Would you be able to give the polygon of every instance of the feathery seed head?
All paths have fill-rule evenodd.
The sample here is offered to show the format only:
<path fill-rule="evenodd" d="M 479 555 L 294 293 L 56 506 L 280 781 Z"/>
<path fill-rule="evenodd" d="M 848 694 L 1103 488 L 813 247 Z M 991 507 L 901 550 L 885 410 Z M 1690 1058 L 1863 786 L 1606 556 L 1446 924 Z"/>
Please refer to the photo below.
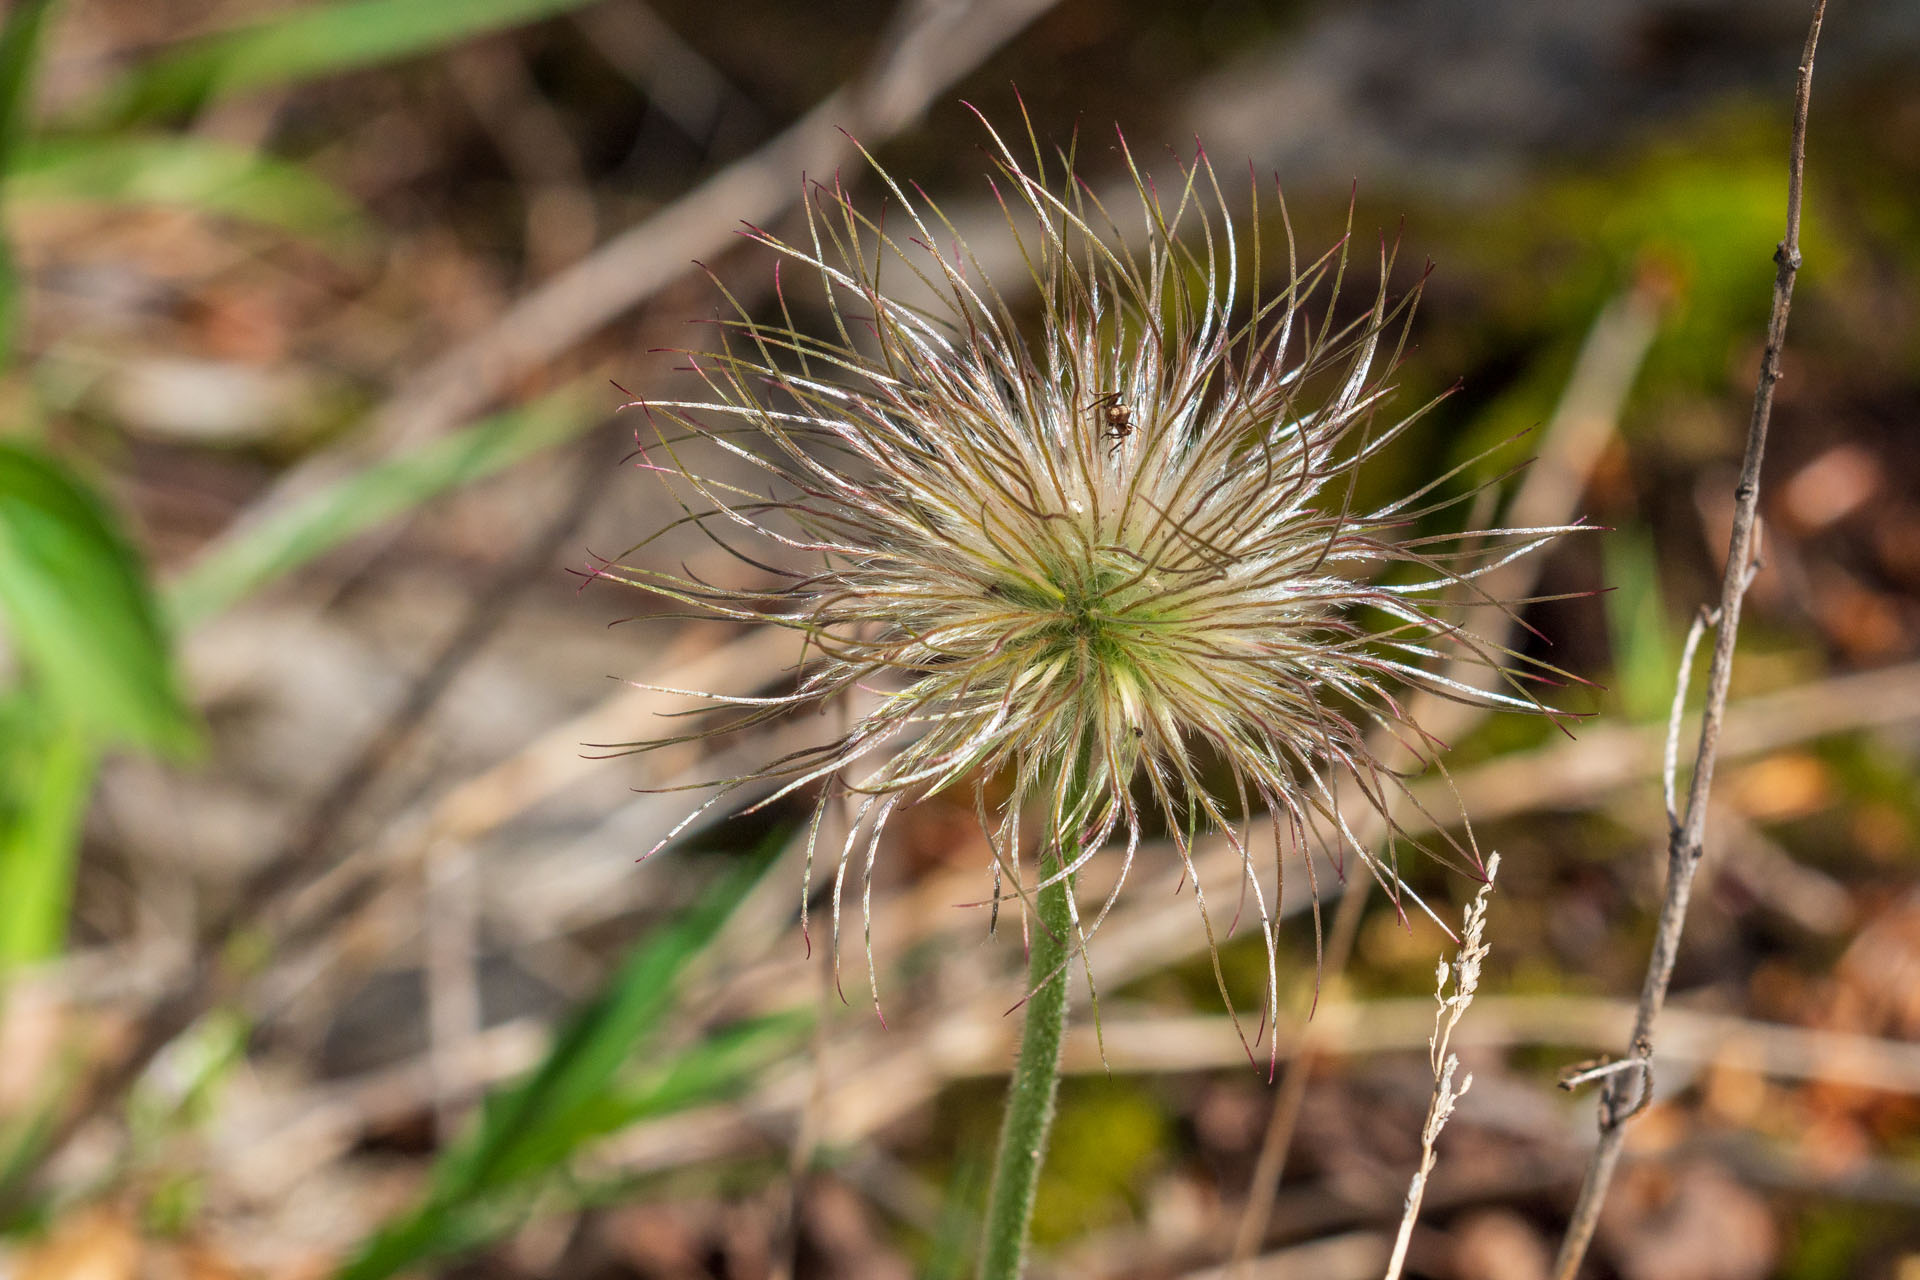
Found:
<path fill-rule="evenodd" d="M 1301 266 L 1287 229 L 1287 285 L 1263 296 L 1259 236 L 1242 241 L 1203 152 L 1163 196 L 1122 148 L 1139 200 L 1131 235 L 1063 155 L 1053 182 L 1039 154 L 1024 165 L 989 124 L 996 194 L 1038 303 L 1029 326 L 937 207 L 874 167 L 890 198 L 884 218 L 865 216 L 837 184 L 810 188 L 807 238 L 793 245 L 755 228 L 751 236 L 819 281 L 828 333 L 798 329 L 784 289 L 776 324 L 735 305 L 715 350 L 691 356 L 709 394 L 698 401 L 647 401 L 643 464 L 663 476 L 690 524 L 762 573 L 764 585 L 730 590 L 633 560 L 601 572 L 709 614 L 789 628 L 803 638 L 795 689 L 782 697 L 713 698 L 728 730 L 762 723 L 796 708 L 845 703 L 846 732 L 724 785 L 703 809 L 750 782 L 779 796 L 818 787 L 813 840 L 834 797 L 851 797 L 855 814 L 832 862 L 835 939 L 848 875 L 868 884 L 882 827 L 903 802 L 967 786 L 994 849 L 994 898 L 1034 890 L 1033 849 L 1022 851 L 1021 812 L 1040 822 L 1064 877 L 1124 832 L 1122 881 L 1146 830 L 1164 826 L 1185 861 L 1197 830 L 1218 829 L 1245 851 L 1237 826 L 1265 810 L 1283 859 L 1321 840 L 1337 865 L 1347 848 L 1393 882 L 1339 810 L 1354 793 L 1383 813 L 1410 770 L 1385 764 L 1379 741 L 1395 742 L 1415 771 L 1433 751 L 1400 699 L 1409 688 L 1522 711 L 1540 709 L 1508 669 L 1520 660 L 1439 615 L 1443 596 L 1475 604 L 1473 577 L 1545 542 L 1557 529 L 1407 537 L 1413 522 L 1460 499 L 1437 494 L 1451 474 L 1373 510 L 1352 510 L 1354 473 L 1418 418 L 1381 415 L 1413 295 L 1389 301 L 1385 246 L 1373 306 L 1351 321 L 1333 319 L 1348 247 Z M 730 478 L 693 473 L 680 455 L 696 439 L 729 458 Z M 1492 692 L 1439 668 L 1446 660 L 1501 672 L 1510 691 Z M 1272 944 L 1272 896 L 1246 854 L 1245 879 Z M 1077 927 L 1084 945 L 1115 899 Z M 1478 867 L 1469 837 L 1451 856 Z"/>

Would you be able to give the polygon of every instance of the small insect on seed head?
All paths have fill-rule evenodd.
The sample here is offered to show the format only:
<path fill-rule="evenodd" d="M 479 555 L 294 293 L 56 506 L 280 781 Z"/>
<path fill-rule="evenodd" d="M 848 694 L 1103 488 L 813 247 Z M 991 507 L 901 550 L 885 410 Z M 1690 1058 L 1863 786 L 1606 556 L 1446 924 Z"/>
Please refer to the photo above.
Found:
<path fill-rule="evenodd" d="M 1124 403 L 1120 392 L 1114 391 L 1097 396 L 1089 407 L 1099 411 L 1105 426 L 1103 437 L 1113 442 L 1109 454 L 1115 453 L 1134 431 L 1132 409 Z"/>

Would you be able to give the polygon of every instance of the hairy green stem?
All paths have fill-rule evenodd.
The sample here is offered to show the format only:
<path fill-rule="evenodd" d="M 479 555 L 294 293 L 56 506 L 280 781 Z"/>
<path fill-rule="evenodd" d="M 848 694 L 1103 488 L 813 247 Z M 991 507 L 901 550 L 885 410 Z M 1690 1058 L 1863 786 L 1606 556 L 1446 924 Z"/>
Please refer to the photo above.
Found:
<path fill-rule="evenodd" d="M 1062 1043 L 1067 1019 L 1071 922 L 1069 907 L 1070 881 L 1065 878 L 1036 892 L 1037 921 L 1030 931 L 1029 991 L 1018 1059 L 1010 1083 L 987 1211 L 978 1280 L 1017 1280 L 1021 1273 L 1037 1186 L 1055 1109 Z M 1039 865 L 1042 880 L 1060 866 L 1056 857 L 1046 857 Z"/>

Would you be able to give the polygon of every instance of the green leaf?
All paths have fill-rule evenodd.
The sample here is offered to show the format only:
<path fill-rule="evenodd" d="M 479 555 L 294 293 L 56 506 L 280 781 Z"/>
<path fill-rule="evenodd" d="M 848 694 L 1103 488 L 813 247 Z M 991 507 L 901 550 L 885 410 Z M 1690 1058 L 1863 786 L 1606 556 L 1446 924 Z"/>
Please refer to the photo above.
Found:
<path fill-rule="evenodd" d="M 677 1007 L 678 979 L 717 937 L 728 915 L 771 859 L 763 856 L 707 892 L 697 904 L 632 953 L 599 996 L 573 1018 L 530 1078 L 489 1100 L 473 1130 L 441 1157 L 425 1204 L 379 1231 L 336 1276 L 336 1280 L 381 1280 L 425 1261 L 476 1246 L 507 1231 L 536 1190 L 587 1142 L 640 1118 L 708 1100 L 740 1086 L 773 1050 L 791 1046 L 803 1022 L 777 1016 L 721 1032 L 635 1077 L 630 1068 L 635 1052 Z"/>
<path fill-rule="evenodd" d="M 579 1092 L 571 1106 L 555 1107 L 536 1128 L 528 1129 L 512 1151 L 491 1167 L 490 1182 L 501 1187 L 532 1180 L 558 1167 L 592 1141 L 617 1132 L 644 1119 L 698 1105 L 732 1092 L 761 1066 L 792 1046 L 808 1024 L 808 1018 L 796 1012 L 753 1019 L 717 1031 L 664 1062 L 650 1062 L 640 1071 L 621 1069 L 614 1077 Z"/>
<path fill-rule="evenodd" d="M 309 4 L 262 21 L 198 39 L 131 72 L 104 96 L 107 117 L 119 122 L 185 112 L 220 96 L 271 85 L 286 85 L 430 52 L 490 31 L 520 25 L 585 6 L 591 0 L 346 0 L 332 4 Z"/>
<path fill-rule="evenodd" d="M 575 384 L 372 466 L 307 495 L 256 526 L 222 539 L 166 588 L 170 617 L 184 630 L 211 617 L 269 581 L 444 492 L 489 476 L 532 454 L 573 438 L 602 419 L 591 409 L 585 385 Z"/>
<path fill-rule="evenodd" d="M 197 741 L 194 719 L 177 687 L 167 637 L 138 556 L 120 532 L 107 506 L 54 459 L 15 444 L 0 443 L 0 607 L 11 643 L 62 721 L 75 722 L 96 740 L 172 752 L 187 752 Z"/>
<path fill-rule="evenodd" d="M 19 0 L 9 11 L 0 30 L 0 174 L 5 173 L 12 148 L 25 136 L 31 111 L 31 84 L 46 18 L 52 7 L 52 0 Z"/>
<path fill-rule="evenodd" d="M 0 198 L 6 195 L 5 185 L 19 141 L 26 135 L 32 104 L 32 78 L 46 17 L 52 6 L 51 0 L 17 0 L 0 27 Z M 18 326 L 21 292 L 10 241 L 0 226 L 0 368 L 11 358 L 14 334 Z"/>
<path fill-rule="evenodd" d="M 976 1250 L 992 1171 L 986 1162 L 976 1158 L 961 1157 L 955 1164 L 943 1197 L 940 1214 L 917 1271 L 923 1280 L 961 1280 L 973 1274 Z"/>
<path fill-rule="evenodd" d="M 64 942 L 80 826 L 98 760 L 98 749 L 78 722 L 64 718 L 36 692 L 21 691 L 0 700 L 0 972 L 57 954 Z"/>
<path fill-rule="evenodd" d="M 260 223 L 317 238 L 348 240 L 362 230 L 359 208 L 332 185 L 297 165 L 251 150 L 191 136 L 158 135 L 86 137 L 43 140 L 24 146 L 16 157 L 10 180 L 13 199 L 17 202 L 139 204 L 180 206 Z"/>

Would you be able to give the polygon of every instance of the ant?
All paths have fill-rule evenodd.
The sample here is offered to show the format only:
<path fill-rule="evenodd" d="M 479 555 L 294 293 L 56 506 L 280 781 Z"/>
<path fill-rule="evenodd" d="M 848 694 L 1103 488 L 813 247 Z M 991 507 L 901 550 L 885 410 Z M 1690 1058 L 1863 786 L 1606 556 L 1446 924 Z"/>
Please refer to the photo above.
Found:
<path fill-rule="evenodd" d="M 1107 428 L 1101 434 L 1103 438 L 1113 441 L 1108 456 L 1114 455 L 1135 430 L 1131 408 L 1121 401 L 1122 392 L 1114 391 L 1097 396 L 1090 404 L 1089 408 L 1102 409 L 1101 416 Z"/>

